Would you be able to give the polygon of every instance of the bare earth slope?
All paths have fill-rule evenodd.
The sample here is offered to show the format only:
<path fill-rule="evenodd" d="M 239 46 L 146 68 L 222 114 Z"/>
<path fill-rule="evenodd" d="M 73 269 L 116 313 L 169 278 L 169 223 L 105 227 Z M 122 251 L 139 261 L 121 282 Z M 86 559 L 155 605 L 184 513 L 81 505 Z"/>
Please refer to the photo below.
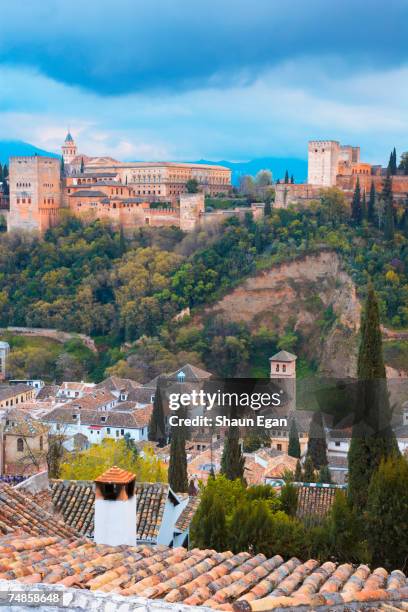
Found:
<path fill-rule="evenodd" d="M 339 377 L 356 374 L 357 336 L 360 317 L 360 305 L 356 295 L 356 289 L 350 277 L 342 268 L 341 261 L 337 254 L 326 250 L 317 254 L 305 256 L 294 261 L 274 266 L 247 279 L 213 306 L 206 309 L 206 314 L 221 314 L 230 320 L 245 322 L 252 330 L 264 326 L 281 334 L 293 328 L 300 333 L 302 338 L 302 350 L 305 357 L 318 361 L 322 372 Z M 333 313 L 329 313 L 332 306 Z"/>

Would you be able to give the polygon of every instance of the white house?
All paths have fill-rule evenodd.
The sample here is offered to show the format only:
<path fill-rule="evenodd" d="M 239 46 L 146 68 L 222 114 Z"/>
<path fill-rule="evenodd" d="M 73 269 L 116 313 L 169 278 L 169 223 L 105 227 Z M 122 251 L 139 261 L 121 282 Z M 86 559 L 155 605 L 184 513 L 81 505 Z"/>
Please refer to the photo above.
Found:
<path fill-rule="evenodd" d="M 64 435 L 67 440 L 65 445 L 68 450 L 72 450 L 74 446 L 73 437 L 79 433 L 85 436 L 90 444 L 100 443 L 104 438 L 121 439 L 127 435 L 134 441 L 148 440 L 148 426 L 152 408 L 148 407 L 130 412 L 85 410 L 74 407 L 65 406 L 56 408 L 43 417 L 41 421 L 50 426 L 51 433 Z"/>

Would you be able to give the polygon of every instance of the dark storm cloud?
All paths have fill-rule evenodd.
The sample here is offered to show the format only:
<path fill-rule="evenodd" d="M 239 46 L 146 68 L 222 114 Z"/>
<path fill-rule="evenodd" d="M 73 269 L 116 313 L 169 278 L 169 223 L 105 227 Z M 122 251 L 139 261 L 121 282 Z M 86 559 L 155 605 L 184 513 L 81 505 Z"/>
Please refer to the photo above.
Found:
<path fill-rule="evenodd" d="M 0 62 L 7 65 L 31 67 L 58 81 L 88 89 L 103 95 L 148 91 L 154 89 L 170 90 L 191 89 L 209 85 L 217 88 L 253 80 L 265 70 L 286 61 L 310 58 L 329 63 L 333 60 L 337 70 L 356 72 L 360 70 L 396 66 L 406 63 L 408 54 L 407 32 L 408 4 L 407 0 L 390 0 L 386 3 L 378 0 L 250 0 L 15 0 L 6 3 L 0 0 L 1 11 L 0 44 Z"/>

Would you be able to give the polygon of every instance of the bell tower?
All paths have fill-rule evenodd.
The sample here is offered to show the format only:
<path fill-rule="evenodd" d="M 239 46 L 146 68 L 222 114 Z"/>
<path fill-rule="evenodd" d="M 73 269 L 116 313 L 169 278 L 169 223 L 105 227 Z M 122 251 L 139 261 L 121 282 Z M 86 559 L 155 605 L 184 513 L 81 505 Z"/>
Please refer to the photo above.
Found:
<path fill-rule="evenodd" d="M 62 146 L 62 153 L 64 164 L 70 164 L 77 155 L 77 146 L 69 130 Z"/>
<path fill-rule="evenodd" d="M 276 381 L 276 383 L 280 385 L 282 390 L 284 391 L 287 399 L 286 403 L 289 411 L 296 409 L 296 364 L 297 356 L 286 351 L 282 350 L 277 353 L 270 358 L 270 379 Z"/>

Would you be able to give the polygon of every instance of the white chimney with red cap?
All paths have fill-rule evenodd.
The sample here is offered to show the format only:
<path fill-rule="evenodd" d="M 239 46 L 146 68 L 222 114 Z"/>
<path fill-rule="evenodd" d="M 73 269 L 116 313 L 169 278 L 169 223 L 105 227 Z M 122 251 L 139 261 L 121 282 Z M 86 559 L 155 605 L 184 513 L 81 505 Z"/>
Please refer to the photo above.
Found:
<path fill-rule="evenodd" d="M 95 479 L 94 540 L 97 544 L 102 544 L 114 546 L 125 544 L 135 546 L 137 537 L 136 528 L 136 509 L 135 474 L 114 466 Z"/>

